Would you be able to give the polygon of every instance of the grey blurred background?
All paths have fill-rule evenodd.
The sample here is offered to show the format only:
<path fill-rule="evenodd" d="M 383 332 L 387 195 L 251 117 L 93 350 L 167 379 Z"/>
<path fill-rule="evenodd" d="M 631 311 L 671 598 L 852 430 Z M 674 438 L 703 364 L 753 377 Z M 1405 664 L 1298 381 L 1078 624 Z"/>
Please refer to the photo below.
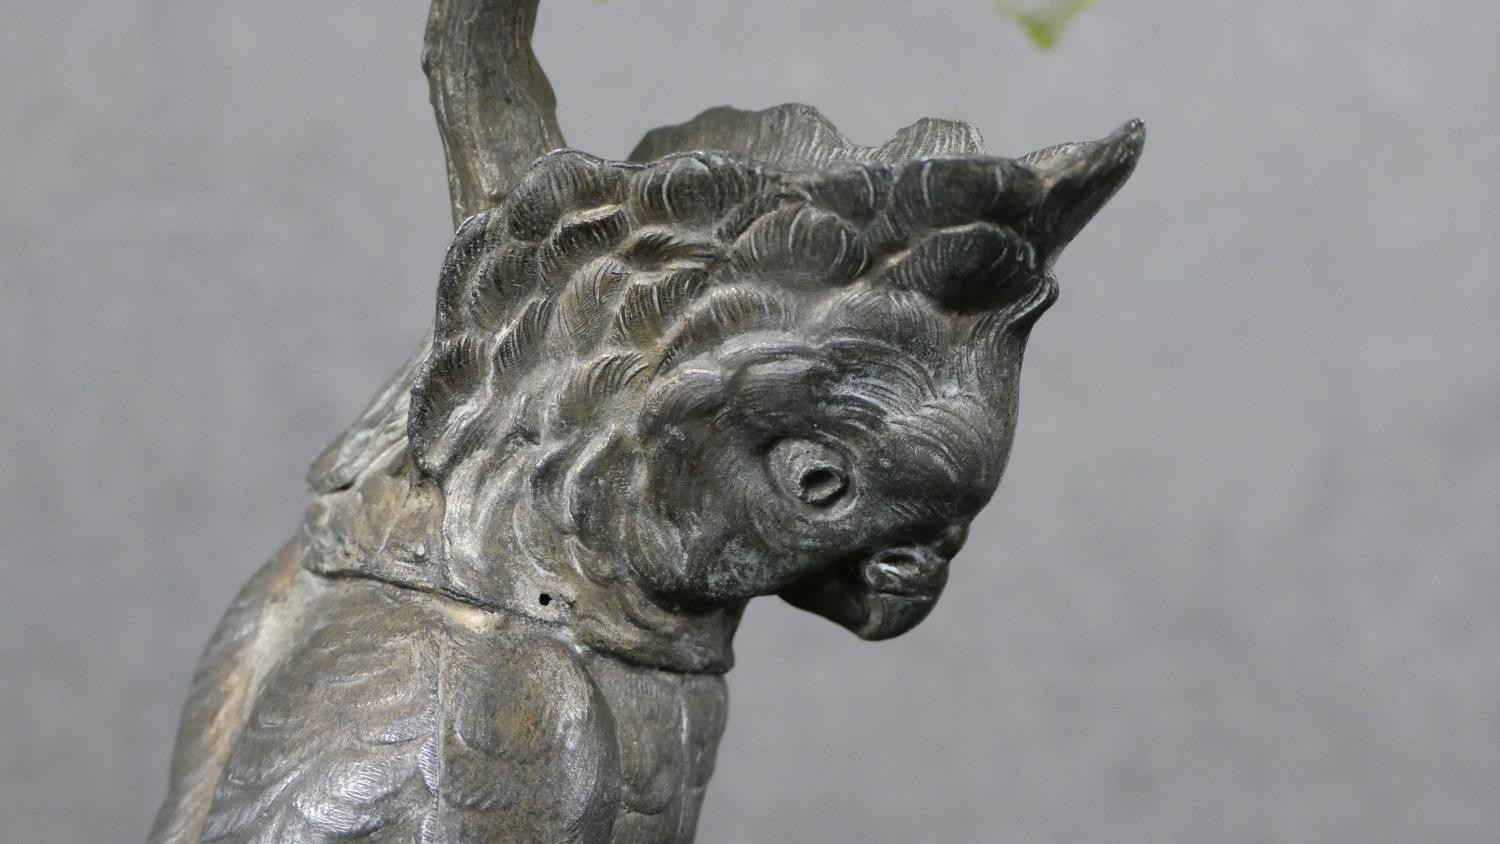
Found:
<path fill-rule="evenodd" d="M 703 2 L 547 0 L 536 37 L 572 145 L 622 157 L 644 130 L 718 104 L 814 103 L 867 144 L 923 114 L 973 119 L 999 154 L 1102 134 L 1133 115 L 1151 126 L 1146 158 L 1133 181 L 1060 262 L 1064 297 L 1036 331 L 1025 371 L 1022 422 L 1008 478 L 960 557 L 944 605 L 910 637 L 874 646 L 771 600 L 752 606 L 739 639 L 730 724 L 699 832 L 703 842 L 1476 842 L 1500 840 L 1500 202 L 1495 169 L 1500 148 L 1500 4 L 1281 0 L 1102 0 L 1050 54 L 1039 53 L 981 0 Z M 305 464 L 355 413 L 423 331 L 449 229 L 441 155 L 417 64 L 426 3 L 7 0 L 0 32 L 0 838 L 10 843 L 141 841 L 165 783 L 169 746 L 194 659 L 233 592 L 297 525 Z"/>

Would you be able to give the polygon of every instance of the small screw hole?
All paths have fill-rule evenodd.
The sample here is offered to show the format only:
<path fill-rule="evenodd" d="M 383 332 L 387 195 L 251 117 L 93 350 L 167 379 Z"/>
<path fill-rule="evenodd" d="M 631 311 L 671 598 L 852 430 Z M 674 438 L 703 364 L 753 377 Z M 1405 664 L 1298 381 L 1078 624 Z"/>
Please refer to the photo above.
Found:
<path fill-rule="evenodd" d="M 538 600 L 540 605 L 545 606 L 549 605 L 553 598 L 547 593 L 541 593 Z"/>

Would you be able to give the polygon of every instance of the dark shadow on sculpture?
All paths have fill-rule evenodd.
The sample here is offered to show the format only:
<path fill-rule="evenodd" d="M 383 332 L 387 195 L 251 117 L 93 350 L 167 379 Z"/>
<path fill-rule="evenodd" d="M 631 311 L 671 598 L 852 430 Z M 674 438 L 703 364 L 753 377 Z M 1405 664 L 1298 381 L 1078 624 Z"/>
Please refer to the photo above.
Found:
<path fill-rule="evenodd" d="M 1016 160 L 981 156 L 977 133 L 968 124 L 924 119 L 876 149 L 853 146 L 811 108 L 793 105 L 756 113 L 719 109 L 648 135 L 627 164 L 561 149 L 524 164 L 560 142 L 545 81 L 528 51 L 486 49 L 484 37 L 525 46 L 536 4 L 436 2 L 426 59 L 448 154 L 456 217 L 465 216 L 442 268 L 433 336 L 311 470 L 315 500 L 299 533 L 241 593 L 208 648 L 192 688 L 154 841 L 424 841 L 668 842 L 690 840 L 724 721 L 731 638 L 747 600 L 774 594 L 873 640 L 905 633 L 931 611 L 970 522 L 998 485 L 1014 431 L 1019 370 L 1029 328 L 1056 295 L 1051 267 L 1059 252 L 1131 173 L 1144 138 L 1137 122 L 1098 142 L 1057 146 Z M 487 111 L 502 101 L 508 132 L 486 142 Z M 476 20 L 504 25 L 474 34 Z"/>

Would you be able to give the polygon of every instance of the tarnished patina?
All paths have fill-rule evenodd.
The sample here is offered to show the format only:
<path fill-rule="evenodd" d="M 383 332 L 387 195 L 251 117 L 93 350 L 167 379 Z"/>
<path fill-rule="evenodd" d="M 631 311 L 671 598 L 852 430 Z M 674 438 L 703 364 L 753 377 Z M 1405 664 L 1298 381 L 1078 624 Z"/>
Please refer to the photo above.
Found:
<path fill-rule="evenodd" d="M 726 714 L 725 680 L 735 628 L 749 599 L 773 594 L 875 640 L 905 633 L 932 611 L 969 524 L 998 485 L 1015 428 L 1019 367 L 1029 330 L 1057 293 L 1052 267 L 1060 251 L 1131 173 L 1144 137 L 1136 122 L 1097 142 L 1052 147 L 1018 159 L 986 157 L 971 125 L 924 119 L 877 148 L 854 146 L 805 105 L 749 113 L 722 108 L 648 135 L 627 163 L 562 148 L 510 176 L 528 145 L 561 143 L 534 58 L 482 51 L 455 34 L 501 5 L 524 45 L 536 4 L 436 2 L 428 56 L 460 226 L 441 270 L 432 336 L 311 470 L 314 501 L 296 538 L 244 589 L 209 646 L 194 684 L 154 841 L 689 842 Z M 533 95 L 505 118 L 536 136 L 489 143 L 474 87 L 505 77 Z M 534 74 L 529 84 L 490 66 L 453 73 L 455 42 L 465 62 L 509 55 Z"/>

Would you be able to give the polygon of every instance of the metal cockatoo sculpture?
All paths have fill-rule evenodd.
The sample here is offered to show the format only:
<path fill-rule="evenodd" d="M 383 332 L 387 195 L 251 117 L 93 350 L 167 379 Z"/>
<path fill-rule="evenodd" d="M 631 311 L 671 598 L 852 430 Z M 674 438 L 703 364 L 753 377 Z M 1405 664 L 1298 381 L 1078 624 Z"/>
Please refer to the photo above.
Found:
<path fill-rule="evenodd" d="M 439 0 L 429 32 L 429 70 L 448 149 L 456 212 L 466 215 L 442 267 L 432 338 L 312 469 L 315 500 L 299 533 L 242 591 L 207 648 L 190 696 L 154 841 L 689 842 L 724 722 L 731 639 L 747 600 L 773 594 L 874 640 L 899 635 L 921 622 L 939 596 L 968 525 L 998 485 L 1015 426 L 1019 366 L 1030 326 L 1054 298 L 1056 255 L 1128 177 L 1142 148 L 1143 127 L 1132 122 L 1101 141 L 1052 147 L 1018 159 L 986 157 L 968 124 L 923 119 L 877 149 L 851 145 L 813 109 L 793 105 L 756 113 L 720 109 L 649 135 L 625 163 L 563 149 L 536 158 L 516 181 L 505 174 L 517 151 L 463 145 L 461 128 L 484 117 L 462 85 L 520 79 L 449 52 L 485 10 L 463 15 Z M 520 28 L 529 34 L 534 5 L 482 3 Z M 547 120 L 523 121 L 543 144 L 561 144 Z M 537 69 L 528 102 L 551 106 Z M 535 69 L 528 50 L 504 58 Z"/>

